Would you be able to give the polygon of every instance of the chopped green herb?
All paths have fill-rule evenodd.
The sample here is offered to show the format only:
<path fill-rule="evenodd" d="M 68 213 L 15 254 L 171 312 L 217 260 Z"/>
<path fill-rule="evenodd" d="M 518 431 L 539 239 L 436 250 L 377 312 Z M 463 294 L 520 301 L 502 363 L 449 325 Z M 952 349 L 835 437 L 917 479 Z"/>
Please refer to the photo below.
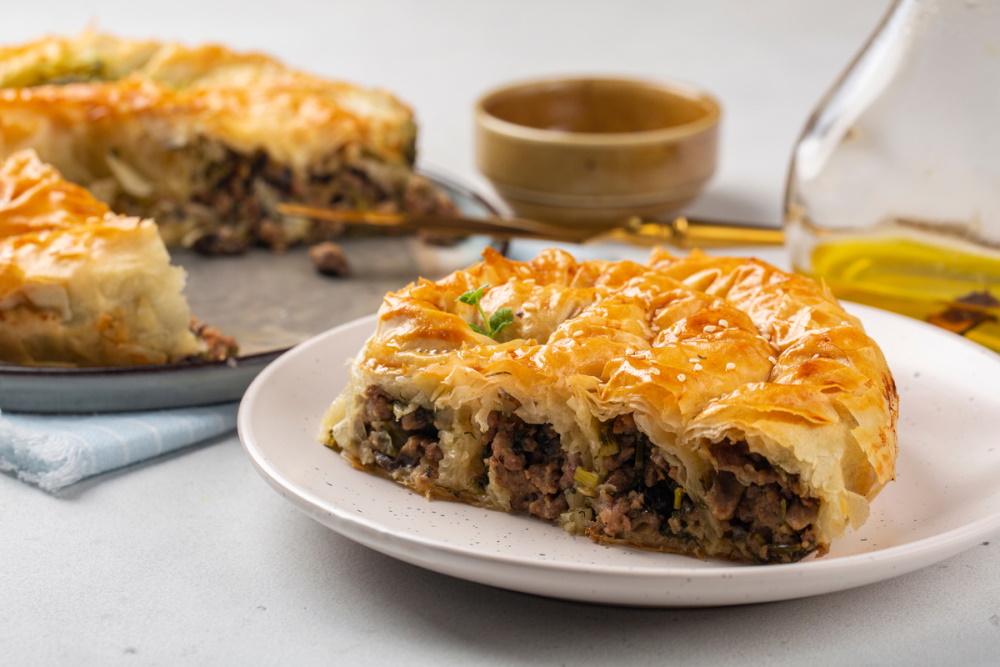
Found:
<path fill-rule="evenodd" d="M 578 466 L 574 471 L 574 480 L 581 485 L 588 487 L 595 487 L 599 482 L 599 476 L 595 473 L 584 469 Z"/>
<path fill-rule="evenodd" d="M 611 440 L 601 445 L 601 446 L 597 454 L 601 457 L 605 457 L 612 456 L 619 453 L 619 447 L 615 441 Z"/>
<path fill-rule="evenodd" d="M 674 491 L 673 509 L 677 510 L 681 509 L 684 491 L 681 487 L 677 487 Z"/>
<path fill-rule="evenodd" d="M 470 328 L 480 334 L 494 338 L 505 328 L 514 321 L 513 311 L 509 308 L 503 308 L 494 312 L 491 316 L 487 316 L 480 303 L 481 299 L 490 285 L 485 284 L 475 290 L 471 290 L 459 296 L 456 300 L 474 306 L 479 313 L 485 326 L 485 330 L 474 323 L 469 323 Z"/>
<path fill-rule="evenodd" d="M 609 434 L 609 429 L 603 428 L 599 431 L 599 436 L 601 445 L 597 454 L 601 457 L 605 457 L 614 455 L 619 453 L 619 446 L 613 435 Z"/>
<path fill-rule="evenodd" d="M 644 447 L 647 441 L 645 437 L 640 434 L 640 437 L 636 437 L 634 455 L 633 459 L 634 463 L 634 469 L 638 472 L 644 470 L 645 460 Z"/>

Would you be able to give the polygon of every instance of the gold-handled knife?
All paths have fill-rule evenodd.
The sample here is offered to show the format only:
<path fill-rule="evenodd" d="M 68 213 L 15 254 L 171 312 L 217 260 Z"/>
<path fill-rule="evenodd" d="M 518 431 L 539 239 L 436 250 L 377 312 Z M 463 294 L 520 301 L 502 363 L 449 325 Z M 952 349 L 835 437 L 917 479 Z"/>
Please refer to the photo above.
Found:
<path fill-rule="evenodd" d="M 622 224 L 608 228 L 578 229 L 523 218 L 498 216 L 481 218 L 409 215 L 330 209 L 288 203 L 278 204 L 278 211 L 283 214 L 326 220 L 351 225 L 363 225 L 391 228 L 401 231 L 422 231 L 436 235 L 455 236 L 482 234 L 508 238 L 517 237 L 579 243 L 595 243 L 607 241 L 616 241 L 650 246 L 663 244 L 681 248 L 759 245 L 781 245 L 785 239 L 781 229 L 759 225 L 747 225 L 678 217 L 671 221 L 652 221 L 635 218 L 626 219 Z"/>
<path fill-rule="evenodd" d="M 735 246 L 781 245 L 784 241 L 784 233 L 780 228 L 712 221 L 679 216 L 670 221 L 651 221 L 634 218 L 627 220 L 623 225 L 611 229 L 591 239 L 592 242 L 603 240 L 613 240 L 648 245 L 664 244 L 684 249 Z"/>

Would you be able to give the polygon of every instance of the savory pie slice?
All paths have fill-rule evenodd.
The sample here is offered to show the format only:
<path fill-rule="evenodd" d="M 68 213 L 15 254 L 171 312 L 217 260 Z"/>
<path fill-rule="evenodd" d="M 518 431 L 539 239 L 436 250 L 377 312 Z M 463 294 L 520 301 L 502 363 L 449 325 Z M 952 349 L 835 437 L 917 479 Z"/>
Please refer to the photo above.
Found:
<path fill-rule="evenodd" d="M 121 366 L 167 363 L 200 356 L 223 357 L 235 352 L 232 344 L 212 330 L 192 330 L 191 312 L 182 292 L 185 282 L 184 270 L 172 264 L 154 221 L 115 215 L 82 188 L 64 180 L 54 168 L 41 162 L 32 151 L 18 152 L 0 164 L 0 364 L 40 366 Z"/>
<path fill-rule="evenodd" d="M 277 204 L 287 201 L 313 206 L 384 212 L 453 213 L 453 204 L 427 180 L 413 173 L 416 130 L 411 110 L 389 93 L 321 79 L 286 67 L 268 56 L 255 53 L 236 53 L 217 45 L 186 47 L 178 44 L 128 40 L 88 31 L 75 39 L 48 38 L 21 46 L 0 49 L 0 155 L 31 147 L 72 181 L 86 187 L 117 212 L 155 218 L 168 245 L 180 243 L 209 254 L 237 253 L 256 243 L 279 249 L 291 243 L 317 241 L 341 231 L 337 226 L 279 214 Z"/>
<path fill-rule="evenodd" d="M 870 499 L 895 475 L 897 398 L 893 378 L 878 346 L 826 290 L 806 278 L 790 275 L 757 260 L 710 257 L 697 252 L 679 259 L 657 250 L 647 266 L 627 261 L 579 263 L 562 251 L 550 250 L 528 263 L 514 262 L 487 248 L 484 262 L 434 283 L 424 280 L 386 296 L 374 333 L 353 363 L 349 385 L 325 414 L 321 439 L 359 468 L 387 477 L 432 498 L 453 499 L 492 509 L 531 515 L 605 543 L 620 543 L 655 550 L 760 563 L 792 562 L 813 552 L 826 553 L 832 540 L 867 520 Z"/>

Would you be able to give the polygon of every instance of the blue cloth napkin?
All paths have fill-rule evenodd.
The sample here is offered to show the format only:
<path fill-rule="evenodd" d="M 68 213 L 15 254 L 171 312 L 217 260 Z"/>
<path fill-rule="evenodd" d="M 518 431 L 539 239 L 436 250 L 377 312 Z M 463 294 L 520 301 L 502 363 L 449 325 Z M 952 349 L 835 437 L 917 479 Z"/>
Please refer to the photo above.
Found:
<path fill-rule="evenodd" d="M 47 415 L 0 412 L 0 470 L 13 473 L 22 480 L 34 484 L 47 491 L 54 491 L 88 477 L 122 467 L 176 450 L 228 432 L 235 428 L 238 402 L 213 406 L 144 412 L 97 415 Z"/>

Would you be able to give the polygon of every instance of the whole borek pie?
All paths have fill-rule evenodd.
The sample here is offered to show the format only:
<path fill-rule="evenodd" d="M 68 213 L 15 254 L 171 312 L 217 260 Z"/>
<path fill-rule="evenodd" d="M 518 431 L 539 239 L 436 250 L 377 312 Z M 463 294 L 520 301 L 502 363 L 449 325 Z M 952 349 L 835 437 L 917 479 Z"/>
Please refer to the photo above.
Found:
<path fill-rule="evenodd" d="M 90 31 L 74 38 L 52 37 L 18 46 L 0 48 L 0 156 L 31 147 L 69 180 L 85 187 L 117 212 L 156 219 L 166 243 L 185 245 L 208 254 L 237 253 L 256 243 L 280 249 L 292 243 L 318 241 L 340 232 L 338 226 L 283 214 L 277 206 L 284 202 L 350 211 L 401 212 L 449 215 L 455 212 L 453 203 L 427 179 L 413 172 L 417 128 L 410 108 L 389 93 L 325 79 L 290 68 L 264 54 L 235 52 L 219 45 L 185 46 L 180 44 L 125 39 Z"/>
<path fill-rule="evenodd" d="M 376 330 L 352 364 L 349 385 L 325 414 L 321 439 L 360 469 L 382 475 L 423 494 L 502 511 L 527 514 L 604 543 L 620 543 L 655 550 L 760 563 L 793 562 L 813 552 L 826 553 L 832 541 L 867 520 L 870 500 L 895 476 L 897 399 L 893 377 L 877 344 L 822 286 L 753 259 L 712 257 L 696 252 L 683 259 L 656 250 L 647 264 L 600 261 L 578 262 L 564 252 L 550 249 L 526 264 L 509 260 L 487 248 L 483 262 L 436 282 L 422 280 L 384 298 Z"/>

